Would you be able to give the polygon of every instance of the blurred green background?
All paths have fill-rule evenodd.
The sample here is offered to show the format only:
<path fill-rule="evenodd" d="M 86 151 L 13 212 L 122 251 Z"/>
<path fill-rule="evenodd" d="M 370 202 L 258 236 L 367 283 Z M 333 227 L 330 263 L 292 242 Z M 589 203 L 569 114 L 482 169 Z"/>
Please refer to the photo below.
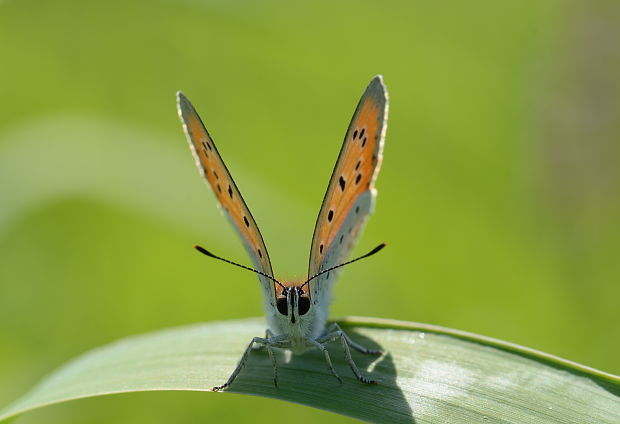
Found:
<path fill-rule="evenodd" d="M 373 75 L 383 73 L 390 95 L 390 117 L 377 208 L 355 253 L 363 253 L 381 241 L 389 243 L 385 252 L 341 273 L 331 316 L 364 315 L 425 322 L 466 330 L 522 344 L 610 372 L 619 373 L 620 239 L 620 50 L 619 3 L 537 0 L 451 2 L 395 1 L 125 1 L 0 1 L 0 405 L 6 405 L 63 362 L 85 351 L 124 336 L 189 323 L 262 315 L 257 278 L 199 255 L 191 247 L 198 242 L 233 260 L 250 263 L 235 233 L 216 208 L 214 198 L 196 171 L 175 110 L 174 91 L 183 90 L 198 108 L 262 230 L 277 274 L 285 279 L 305 276 L 313 225 L 346 128 L 360 95 Z M 198 393 L 147 393 L 93 399 L 47 408 L 24 416 L 19 422 L 253 422 L 349 422 L 346 418 L 268 399 Z"/>

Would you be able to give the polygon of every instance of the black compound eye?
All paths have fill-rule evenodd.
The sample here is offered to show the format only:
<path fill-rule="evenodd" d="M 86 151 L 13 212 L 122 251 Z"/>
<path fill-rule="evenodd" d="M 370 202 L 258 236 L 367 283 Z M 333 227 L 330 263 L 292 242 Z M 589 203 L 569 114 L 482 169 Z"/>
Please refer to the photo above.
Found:
<path fill-rule="evenodd" d="M 277 309 L 282 315 L 287 316 L 288 314 L 288 308 L 286 296 L 281 298 L 278 298 L 276 303 Z"/>
<path fill-rule="evenodd" d="M 303 296 L 298 298 L 298 307 L 299 315 L 303 315 L 307 313 L 309 311 L 310 307 L 310 300 L 307 296 Z"/>

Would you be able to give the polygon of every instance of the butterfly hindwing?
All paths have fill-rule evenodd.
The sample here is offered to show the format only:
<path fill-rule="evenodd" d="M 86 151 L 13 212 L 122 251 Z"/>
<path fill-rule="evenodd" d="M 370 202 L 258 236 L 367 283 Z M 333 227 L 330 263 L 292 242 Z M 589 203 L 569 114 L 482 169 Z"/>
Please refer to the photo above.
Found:
<path fill-rule="evenodd" d="M 360 100 L 346 133 L 344 142 L 337 161 L 315 226 L 310 254 L 309 277 L 345 261 L 350 253 L 363 227 L 367 217 L 373 208 L 376 192 L 374 185 L 382 159 L 382 152 L 387 120 L 388 102 L 387 93 L 381 76 L 376 76 L 370 83 Z M 329 300 L 322 297 L 329 296 L 329 287 L 320 287 L 332 282 L 338 271 L 321 275 L 312 286 L 311 294 L 315 301 Z"/>
<path fill-rule="evenodd" d="M 200 118 L 190 102 L 180 91 L 177 93 L 178 111 L 193 155 L 200 173 L 210 185 L 220 205 L 240 235 L 242 239 L 255 268 L 264 273 L 273 276 L 272 268 L 266 247 L 258 227 L 233 180 Z M 259 275 L 266 298 L 273 306 L 274 302 L 274 291 L 273 282 L 264 277 Z"/>

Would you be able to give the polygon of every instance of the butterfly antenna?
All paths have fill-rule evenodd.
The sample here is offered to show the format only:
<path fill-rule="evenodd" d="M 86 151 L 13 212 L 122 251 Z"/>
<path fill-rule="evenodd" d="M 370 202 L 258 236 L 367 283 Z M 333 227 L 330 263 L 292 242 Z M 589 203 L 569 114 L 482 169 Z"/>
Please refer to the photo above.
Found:
<path fill-rule="evenodd" d="M 323 274 L 327 273 L 336 269 L 344 266 L 373 255 L 377 253 L 385 247 L 387 243 L 382 243 L 376 247 L 366 254 L 349 261 L 345 262 L 322 271 L 307 279 L 308 280 L 299 287 L 302 288 L 306 285 L 312 280 L 318 277 Z"/>
<path fill-rule="evenodd" d="M 201 253 L 209 257 L 217 259 L 222 261 L 236 266 L 253 272 L 263 276 L 273 281 L 277 284 L 284 289 L 285 288 L 281 283 L 271 276 L 267 274 L 249 267 L 236 263 L 224 258 L 218 256 L 208 251 L 200 246 L 197 245 L 193 247 Z"/>

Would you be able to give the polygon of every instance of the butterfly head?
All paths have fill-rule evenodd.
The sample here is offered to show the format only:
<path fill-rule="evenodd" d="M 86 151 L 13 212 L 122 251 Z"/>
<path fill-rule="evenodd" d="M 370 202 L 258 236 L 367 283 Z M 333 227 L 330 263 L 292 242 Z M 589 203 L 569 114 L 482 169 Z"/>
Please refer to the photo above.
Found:
<path fill-rule="evenodd" d="M 287 316 L 292 324 L 296 323 L 300 316 L 305 315 L 310 310 L 311 304 L 308 293 L 298 286 L 293 286 L 291 287 L 285 287 L 276 298 L 276 306 L 279 313 L 284 316 Z"/>

